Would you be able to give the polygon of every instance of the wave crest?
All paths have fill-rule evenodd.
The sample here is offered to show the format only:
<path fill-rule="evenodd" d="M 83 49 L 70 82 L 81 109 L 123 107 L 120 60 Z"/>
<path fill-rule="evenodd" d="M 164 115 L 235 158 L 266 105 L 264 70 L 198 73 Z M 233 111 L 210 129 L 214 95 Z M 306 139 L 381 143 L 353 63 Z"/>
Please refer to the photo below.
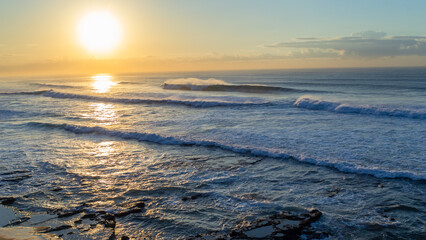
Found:
<path fill-rule="evenodd" d="M 0 95 L 40 95 L 48 92 L 52 90 L 41 90 L 39 91 L 23 92 L 6 92 L 0 93 Z"/>
<path fill-rule="evenodd" d="M 76 86 L 66 85 L 58 84 L 54 84 L 38 83 L 32 83 L 30 84 L 36 86 L 40 87 L 44 87 L 57 88 L 81 88 L 83 87 Z"/>
<path fill-rule="evenodd" d="M 184 105 L 192 107 L 204 108 L 208 107 L 227 106 L 255 105 L 260 105 L 269 104 L 269 102 L 258 100 L 260 99 L 247 99 L 243 101 L 232 101 L 224 99 L 224 100 L 198 99 L 174 99 L 169 97 L 167 98 L 121 98 L 105 97 L 86 95 L 74 94 L 57 92 L 49 90 L 42 95 L 46 97 L 57 98 L 64 98 L 79 99 L 96 101 L 109 102 L 123 103 L 132 104 L 171 104 Z"/>
<path fill-rule="evenodd" d="M 152 133 L 119 131 L 115 130 L 110 130 L 100 127 L 93 127 L 64 124 L 43 123 L 35 122 L 29 122 L 28 125 L 38 127 L 44 127 L 61 129 L 72 132 L 76 134 L 88 134 L 92 133 L 125 139 L 150 142 L 168 145 L 194 146 L 213 147 L 242 154 L 248 154 L 261 157 L 284 159 L 293 159 L 298 161 L 315 165 L 328 167 L 336 169 L 342 172 L 371 175 L 380 178 L 406 178 L 414 180 L 426 180 L 426 176 L 417 174 L 411 172 L 397 171 L 392 171 L 375 168 L 364 168 L 348 163 L 341 163 L 317 160 L 310 158 L 305 158 L 292 156 L 280 151 L 273 149 L 256 148 L 248 146 L 234 144 L 229 145 L 209 140 L 197 140 L 186 137 L 163 136 L 159 134 Z"/>
<path fill-rule="evenodd" d="M 162 86 L 164 89 L 175 90 L 180 90 L 203 91 L 218 91 L 241 92 L 258 93 L 277 92 L 281 92 L 300 91 L 300 90 L 289 88 L 276 87 L 272 86 L 252 84 L 239 84 L 241 85 L 227 83 L 225 81 L 212 78 L 204 80 L 196 78 L 182 78 L 178 79 L 171 79 L 164 82 Z"/>
<path fill-rule="evenodd" d="M 401 107 L 384 106 L 374 105 L 359 105 L 353 104 L 328 101 L 312 97 L 302 96 L 294 102 L 294 106 L 299 108 L 303 108 L 313 110 L 321 110 L 339 113 L 345 113 L 362 114 L 373 115 L 388 116 L 409 118 L 418 119 L 426 119 L 426 109 L 407 108 Z"/>

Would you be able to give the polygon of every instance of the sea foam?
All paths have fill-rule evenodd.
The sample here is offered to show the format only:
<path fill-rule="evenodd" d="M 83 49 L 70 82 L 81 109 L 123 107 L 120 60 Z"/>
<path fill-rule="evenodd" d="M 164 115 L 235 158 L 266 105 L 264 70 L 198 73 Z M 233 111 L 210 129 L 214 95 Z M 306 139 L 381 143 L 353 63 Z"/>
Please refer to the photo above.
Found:
<path fill-rule="evenodd" d="M 68 124 L 60 124 L 33 122 L 29 122 L 28 125 L 38 127 L 43 127 L 61 129 L 72 132 L 76 134 L 97 134 L 125 139 L 150 142 L 168 145 L 194 146 L 213 147 L 242 154 L 249 154 L 255 156 L 271 158 L 286 159 L 291 159 L 310 164 L 334 168 L 342 172 L 371 175 L 380 178 L 406 178 L 414 180 L 426 180 L 426 175 L 422 174 L 418 174 L 406 171 L 393 171 L 377 168 L 368 168 L 357 166 L 353 164 L 345 162 L 334 162 L 303 157 L 292 156 L 278 149 L 274 149 L 255 147 L 237 144 L 224 144 L 218 141 L 194 139 L 187 137 L 164 136 L 160 134 L 143 132 L 131 132 L 115 130 L 111 130 L 100 127 L 81 126 Z"/>
<path fill-rule="evenodd" d="M 333 112 L 338 113 L 343 113 L 362 114 L 373 115 L 388 116 L 409 118 L 418 119 L 426 119 L 426 109 L 422 108 L 397 107 L 391 106 L 370 105 L 364 104 L 343 103 L 324 100 L 318 98 L 306 96 L 302 96 L 294 102 L 294 106 L 299 108 L 303 108 L 313 110 L 320 110 Z"/>

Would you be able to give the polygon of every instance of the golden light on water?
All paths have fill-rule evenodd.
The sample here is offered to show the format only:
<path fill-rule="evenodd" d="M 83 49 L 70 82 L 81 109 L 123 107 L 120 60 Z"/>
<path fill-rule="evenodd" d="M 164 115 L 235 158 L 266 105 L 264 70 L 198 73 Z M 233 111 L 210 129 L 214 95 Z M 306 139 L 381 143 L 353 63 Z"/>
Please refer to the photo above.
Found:
<path fill-rule="evenodd" d="M 121 35 L 122 33 L 120 25 L 116 18 L 108 11 L 98 11 L 89 13 L 84 17 L 83 17 L 78 25 L 77 31 L 78 37 L 82 45 L 88 49 L 92 53 L 96 54 L 100 54 L 105 53 L 110 51 L 117 46 L 121 39 Z"/>
<path fill-rule="evenodd" d="M 105 93 L 109 91 L 112 86 L 116 85 L 116 83 L 112 81 L 112 76 L 105 74 L 99 74 L 91 77 L 94 82 L 93 81 L 92 86 L 95 92 L 100 93 Z"/>
<path fill-rule="evenodd" d="M 118 119 L 118 116 L 115 110 L 115 106 L 112 104 L 98 103 L 94 103 L 89 106 L 95 109 L 92 112 L 90 117 L 93 118 L 104 125 L 110 125 L 116 123 Z"/>
<path fill-rule="evenodd" d="M 99 157 L 104 156 L 108 156 L 116 152 L 116 150 L 114 147 L 114 141 L 105 141 L 98 144 L 97 145 L 94 152 L 95 156 Z"/>

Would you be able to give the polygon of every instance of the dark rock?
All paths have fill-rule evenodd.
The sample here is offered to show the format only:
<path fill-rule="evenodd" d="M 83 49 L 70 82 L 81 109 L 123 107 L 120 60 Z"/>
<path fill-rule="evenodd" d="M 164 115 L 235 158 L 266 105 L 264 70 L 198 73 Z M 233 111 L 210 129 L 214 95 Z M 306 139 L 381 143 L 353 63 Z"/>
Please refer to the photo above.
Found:
<path fill-rule="evenodd" d="M 71 228 L 71 226 L 69 225 L 62 225 L 54 228 L 50 228 L 47 230 L 43 231 L 43 233 L 47 233 L 52 232 L 64 230 Z"/>
<path fill-rule="evenodd" d="M 82 222 L 81 218 L 80 220 L 73 221 L 75 222 L 73 223 L 79 224 L 83 223 Z"/>
<path fill-rule="evenodd" d="M 12 197 L 3 197 L 5 198 L 0 198 L 1 204 L 4 205 L 10 205 L 14 203 L 16 199 Z"/>
<path fill-rule="evenodd" d="M 201 193 L 197 193 L 191 196 L 186 196 L 182 197 L 182 201 L 194 200 L 200 197 L 202 197 L 202 194 Z"/>
<path fill-rule="evenodd" d="M 299 226 L 304 227 L 308 226 L 309 225 L 313 222 L 317 221 L 321 216 L 322 214 L 319 210 L 315 209 L 310 211 L 310 216 L 306 219 L 301 221 L 299 225 Z"/>
<path fill-rule="evenodd" d="M 229 235 L 230 237 L 235 238 L 247 238 L 247 237 L 244 233 L 238 232 L 234 230 L 233 229 Z"/>
<path fill-rule="evenodd" d="M 50 191 L 57 192 L 63 190 L 62 188 L 58 187 L 54 188 Z"/>
<path fill-rule="evenodd" d="M 63 218 L 72 216 L 80 213 L 83 212 L 83 209 L 75 209 L 77 210 L 73 210 L 65 212 L 61 212 L 57 214 L 58 216 L 58 218 Z"/>
<path fill-rule="evenodd" d="M 135 206 L 136 207 L 142 209 L 145 207 L 145 203 L 143 202 L 138 202 L 140 203 L 136 203 Z"/>
<path fill-rule="evenodd" d="M 115 214 L 116 217 L 123 217 L 129 215 L 129 214 L 138 213 L 142 212 L 142 209 L 138 208 L 135 208 L 122 212 Z"/>
<path fill-rule="evenodd" d="M 183 196 L 181 200 L 183 201 L 186 201 L 190 199 L 191 198 L 185 196 L 184 198 Z"/>
<path fill-rule="evenodd" d="M 243 221 L 238 225 L 227 235 L 215 236 L 215 233 L 210 234 L 210 237 L 216 239 L 300 239 L 302 235 L 306 235 L 307 239 L 315 239 L 318 237 L 326 237 L 330 236 L 326 233 L 319 232 L 312 229 L 310 225 L 321 217 L 322 213 L 318 210 L 314 209 L 309 212 L 296 213 L 292 212 L 283 212 L 276 214 L 264 219 L 258 219 L 252 222 Z M 202 236 L 195 239 L 204 239 Z"/>
<path fill-rule="evenodd" d="M 3 227 L 16 226 L 28 221 L 29 219 L 30 221 L 30 217 L 22 217 L 22 218 L 8 222 L 10 223 L 6 225 Z"/>
<path fill-rule="evenodd" d="M 122 235 L 121 240 L 129 240 L 131 239 L 127 236 L 123 236 Z"/>
<path fill-rule="evenodd" d="M 194 200 L 202 196 L 202 194 L 198 193 L 196 194 L 191 196 L 191 200 Z"/>
<path fill-rule="evenodd" d="M 110 236 L 108 239 L 109 240 L 116 240 L 116 237 L 115 230 Z"/>
<path fill-rule="evenodd" d="M 116 226 L 116 221 L 114 220 L 106 220 L 102 221 L 102 222 L 106 228 L 113 228 L 113 230 Z"/>
<path fill-rule="evenodd" d="M 328 195 L 329 197 L 333 197 L 339 193 L 342 189 L 340 188 L 335 188 L 333 189 L 328 191 Z"/>
<path fill-rule="evenodd" d="M 80 218 L 85 219 L 89 218 L 92 219 L 92 220 L 96 218 L 97 215 L 94 213 L 88 213 L 90 214 L 86 214 Z"/>
<path fill-rule="evenodd" d="M 75 234 L 73 233 L 75 232 L 71 231 L 67 233 L 68 235 Z"/>
<path fill-rule="evenodd" d="M 106 220 L 115 220 L 115 216 L 113 214 L 107 213 L 103 216 L 101 217 L 104 218 Z"/>

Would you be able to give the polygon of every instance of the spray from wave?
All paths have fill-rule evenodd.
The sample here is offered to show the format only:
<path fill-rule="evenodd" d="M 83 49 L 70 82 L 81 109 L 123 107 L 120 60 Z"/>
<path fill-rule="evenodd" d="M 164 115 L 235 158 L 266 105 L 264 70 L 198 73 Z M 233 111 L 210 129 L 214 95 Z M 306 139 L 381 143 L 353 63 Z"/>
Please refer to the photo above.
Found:
<path fill-rule="evenodd" d="M 371 115 L 388 116 L 408 118 L 419 119 L 426 119 L 426 109 L 422 108 L 396 107 L 390 106 L 368 105 L 361 105 L 357 104 L 336 102 L 323 100 L 318 98 L 306 96 L 302 96 L 294 102 L 294 106 L 299 108 L 303 108 L 313 110 L 320 110 L 339 113 L 343 113 L 362 114 Z"/>
<path fill-rule="evenodd" d="M 175 90 L 203 91 L 217 91 L 240 92 L 258 93 L 279 92 L 289 92 L 293 91 L 296 92 L 301 90 L 263 85 L 253 84 L 243 84 L 239 85 L 235 84 L 231 84 L 224 81 L 212 78 L 204 80 L 196 78 L 180 78 L 178 79 L 172 79 L 168 80 L 162 85 L 164 89 Z"/>
<path fill-rule="evenodd" d="M 61 129 L 72 132 L 76 134 L 91 134 L 91 133 L 113 137 L 117 137 L 128 140 L 126 139 L 169 145 L 194 146 L 214 147 L 233 152 L 238 153 L 270 158 L 287 159 L 291 159 L 306 163 L 333 168 L 343 172 L 372 175 L 379 178 L 406 178 L 414 180 L 426 180 L 426 176 L 410 172 L 398 171 L 392 171 L 375 168 L 363 168 L 349 163 L 341 162 L 333 162 L 325 161 L 309 158 L 291 156 L 284 152 L 276 149 L 263 148 L 248 146 L 237 144 L 224 144 L 220 142 L 209 140 L 200 140 L 187 137 L 181 137 L 165 136 L 153 133 L 137 132 L 131 132 L 112 130 L 100 127 L 93 127 L 64 124 L 60 124 L 33 122 L 28 122 L 29 126 Z"/>

